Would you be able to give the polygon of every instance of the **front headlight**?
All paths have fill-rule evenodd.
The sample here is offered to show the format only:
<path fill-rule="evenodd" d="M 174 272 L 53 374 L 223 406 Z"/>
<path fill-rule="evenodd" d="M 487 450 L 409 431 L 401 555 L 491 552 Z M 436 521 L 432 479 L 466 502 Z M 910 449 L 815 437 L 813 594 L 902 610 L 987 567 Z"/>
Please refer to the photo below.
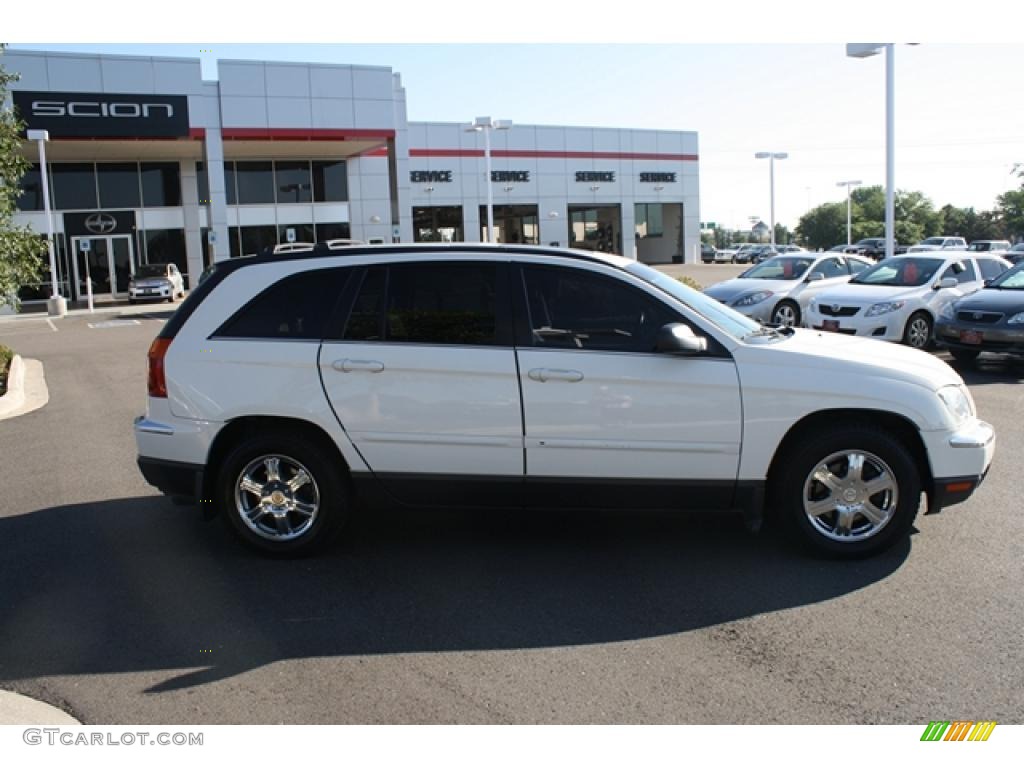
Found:
<path fill-rule="evenodd" d="M 975 415 L 974 413 L 971 401 L 967 395 L 960 386 L 954 385 L 948 385 L 938 390 L 937 394 L 940 399 L 954 418 L 956 424 L 959 424 Z"/>
<path fill-rule="evenodd" d="M 809 303 L 809 310 L 813 312 L 818 312 L 818 298 L 812 298 Z"/>
<path fill-rule="evenodd" d="M 1024 312 L 1022 312 L 1014 315 L 1009 318 L 1007 322 L 1009 324 L 1024 324 Z"/>
<path fill-rule="evenodd" d="M 747 307 L 761 302 L 769 298 L 774 294 L 770 291 L 757 291 L 741 298 L 732 304 L 735 307 Z"/>
<path fill-rule="evenodd" d="M 954 306 L 951 302 L 943 307 L 940 313 L 940 319 L 945 320 L 955 320 L 955 315 Z"/>
<path fill-rule="evenodd" d="M 904 306 L 905 302 L 903 301 L 896 301 L 892 302 L 883 302 L 872 305 L 866 312 L 865 317 L 873 317 L 899 310 Z"/>

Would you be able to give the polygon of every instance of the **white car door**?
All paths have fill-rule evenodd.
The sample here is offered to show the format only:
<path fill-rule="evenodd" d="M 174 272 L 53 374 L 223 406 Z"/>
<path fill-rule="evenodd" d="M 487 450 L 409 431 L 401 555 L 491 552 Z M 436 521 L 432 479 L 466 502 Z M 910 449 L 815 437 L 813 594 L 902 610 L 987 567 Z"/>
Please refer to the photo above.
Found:
<path fill-rule="evenodd" d="M 451 498 L 467 475 L 476 479 L 480 490 L 491 486 L 518 489 L 523 478 L 522 417 L 505 282 L 507 265 L 493 260 L 395 263 L 367 268 L 340 338 L 323 342 L 319 364 L 324 387 L 339 421 L 374 474 L 392 494 L 405 501 L 420 503 L 457 503 Z"/>
<path fill-rule="evenodd" d="M 923 290 L 927 291 L 922 299 L 934 317 L 938 317 L 944 308 L 958 299 L 983 287 L 984 282 L 977 268 L 973 259 L 965 255 L 964 258 L 951 261 L 936 279 L 923 286 Z M 938 285 L 943 279 L 952 278 L 957 280 L 957 287 L 935 289 L 931 286 Z"/>
<path fill-rule="evenodd" d="M 710 337 L 711 352 L 688 358 L 655 352 L 655 337 L 664 324 L 685 319 L 656 295 L 613 274 L 614 270 L 594 265 L 572 267 L 522 263 L 522 288 L 516 314 L 526 322 L 518 328 L 517 353 L 523 400 L 527 486 L 534 502 L 576 506 L 616 506 L 624 502 L 637 507 L 694 507 L 729 503 L 737 475 L 741 436 L 740 390 L 736 368 L 730 354 Z M 625 492 L 629 499 L 614 497 Z"/>

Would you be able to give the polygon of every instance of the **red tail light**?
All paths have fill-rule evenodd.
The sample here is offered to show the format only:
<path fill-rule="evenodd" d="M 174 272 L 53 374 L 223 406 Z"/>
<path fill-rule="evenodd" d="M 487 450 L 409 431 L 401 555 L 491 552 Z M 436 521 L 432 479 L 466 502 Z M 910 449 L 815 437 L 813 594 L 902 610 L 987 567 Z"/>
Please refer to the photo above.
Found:
<path fill-rule="evenodd" d="M 148 393 L 150 397 L 167 398 L 164 359 L 171 342 L 171 339 L 157 337 L 152 343 L 148 352 Z"/>

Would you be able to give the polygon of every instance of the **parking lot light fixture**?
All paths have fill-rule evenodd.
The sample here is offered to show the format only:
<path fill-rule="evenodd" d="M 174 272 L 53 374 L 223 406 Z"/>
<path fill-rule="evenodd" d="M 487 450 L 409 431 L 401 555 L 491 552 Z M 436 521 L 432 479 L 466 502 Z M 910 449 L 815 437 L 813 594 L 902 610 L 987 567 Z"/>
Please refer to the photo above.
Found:
<path fill-rule="evenodd" d="M 754 159 L 769 159 L 770 177 L 770 225 L 771 231 L 770 243 L 775 246 L 775 216 L 774 193 L 774 160 L 778 159 L 780 160 L 788 158 L 788 153 L 782 152 L 757 152 Z"/>
<path fill-rule="evenodd" d="M 847 190 L 847 246 L 852 245 L 851 234 L 851 191 L 852 187 L 861 185 L 863 183 L 859 180 L 850 180 L 848 181 L 842 181 L 837 183 L 837 186 L 841 187 L 845 186 Z"/>
<path fill-rule="evenodd" d="M 894 43 L 847 43 L 847 56 L 855 58 L 867 58 L 878 54 L 884 50 L 886 54 L 886 160 L 885 257 L 890 259 L 895 253 L 894 216 L 894 196 L 895 192 L 894 169 Z"/>
<path fill-rule="evenodd" d="M 47 226 L 47 244 L 51 277 L 51 296 L 47 303 L 49 315 L 62 316 L 66 315 L 66 301 L 60 294 L 57 275 L 54 245 L 54 231 L 48 184 L 48 173 L 45 146 L 49 138 L 48 130 L 31 129 L 26 132 L 26 137 L 31 141 L 36 141 L 38 146 L 40 172 L 42 183 L 42 190 L 44 201 L 44 209 Z"/>
<path fill-rule="evenodd" d="M 491 177 L 491 154 L 490 131 L 495 130 L 509 130 L 512 126 L 512 120 L 493 120 L 489 117 L 477 117 L 471 125 L 465 129 L 469 132 L 482 132 L 484 136 L 485 174 L 485 179 L 487 194 L 487 203 L 486 207 L 487 219 L 486 242 L 494 243 L 493 223 L 493 195 Z"/>

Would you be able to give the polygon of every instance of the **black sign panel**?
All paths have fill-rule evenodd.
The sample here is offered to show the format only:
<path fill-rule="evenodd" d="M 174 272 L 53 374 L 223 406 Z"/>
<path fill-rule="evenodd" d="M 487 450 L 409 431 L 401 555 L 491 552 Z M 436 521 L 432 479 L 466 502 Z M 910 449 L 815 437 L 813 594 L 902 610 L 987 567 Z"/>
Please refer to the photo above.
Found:
<path fill-rule="evenodd" d="M 49 131 L 51 138 L 73 137 L 78 138 L 165 138 L 188 137 L 189 123 L 187 97 L 171 95 L 91 93 L 12 91 L 13 100 L 20 117 L 30 129 L 44 129 Z"/>
<path fill-rule="evenodd" d="M 64 214 L 64 228 L 67 236 L 78 236 L 97 237 L 121 234 L 135 234 L 135 211 L 127 211 L 107 211 Z"/>

